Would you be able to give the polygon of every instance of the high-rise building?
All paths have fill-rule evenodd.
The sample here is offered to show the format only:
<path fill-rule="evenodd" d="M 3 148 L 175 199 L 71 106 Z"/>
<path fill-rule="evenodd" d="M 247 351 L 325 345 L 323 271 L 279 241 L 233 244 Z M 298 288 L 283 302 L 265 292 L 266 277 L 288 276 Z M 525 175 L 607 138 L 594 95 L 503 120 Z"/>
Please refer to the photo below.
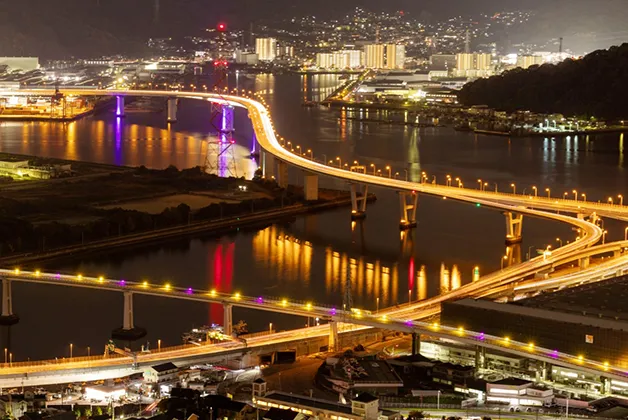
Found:
<path fill-rule="evenodd" d="M 378 69 L 385 68 L 385 46 L 382 44 L 369 44 L 364 46 L 365 58 L 365 67 Z"/>
<path fill-rule="evenodd" d="M 516 65 L 521 68 L 526 69 L 534 65 L 542 65 L 545 61 L 544 57 L 539 55 L 524 55 L 519 57 L 518 55 Z"/>
<path fill-rule="evenodd" d="M 492 69 L 492 55 L 487 53 L 462 53 L 456 55 L 456 70 L 460 71 L 475 70 L 479 70 L 484 71 Z"/>
<path fill-rule="evenodd" d="M 385 49 L 386 57 L 386 64 L 385 68 L 390 69 L 403 69 L 405 65 L 405 46 L 396 44 L 387 44 Z"/>
<path fill-rule="evenodd" d="M 330 53 L 317 53 L 316 58 L 316 66 L 320 68 L 330 68 L 341 69 L 362 67 L 363 55 L 362 51 L 350 50 L 343 50 L 341 51 L 337 51 Z"/>
<path fill-rule="evenodd" d="M 256 38 L 256 53 L 260 61 L 272 61 L 276 58 L 277 44 L 277 40 L 274 38 Z"/>
<path fill-rule="evenodd" d="M 341 52 L 347 55 L 348 57 L 348 67 L 351 68 L 355 68 L 362 67 L 364 64 L 364 53 L 363 51 L 355 50 L 342 50 Z"/>
<path fill-rule="evenodd" d="M 294 47 L 292 46 L 282 45 L 278 45 L 277 47 L 276 56 L 279 57 L 290 57 L 290 58 L 294 56 Z"/>

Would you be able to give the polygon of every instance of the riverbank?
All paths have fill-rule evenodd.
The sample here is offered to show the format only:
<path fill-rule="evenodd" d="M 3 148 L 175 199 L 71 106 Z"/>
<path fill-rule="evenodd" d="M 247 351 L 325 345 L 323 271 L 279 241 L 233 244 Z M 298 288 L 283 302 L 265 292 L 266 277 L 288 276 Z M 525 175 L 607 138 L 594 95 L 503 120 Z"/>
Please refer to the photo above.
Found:
<path fill-rule="evenodd" d="M 251 181 L 240 178 L 222 178 L 206 173 L 199 167 L 182 170 L 172 167 L 162 170 L 153 170 L 143 167 L 135 168 L 71 162 L 72 177 L 32 181 L 24 179 L 0 183 L 0 230 L 4 233 L 0 238 L 0 264 L 5 265 L 58 256 L 121 246 L 126 246 L 206 232 L 219 233 L 236 229 L 252 227 L 310 212 L 320 211 L 350 204 L 349 192 L 320 189 L 318 201 L 306 202 L 302 188 L 293 186 L 283 189 L 273 182 L 258 178 Z M 67 165 L 67 161 L 3 154 L 4 159 Z"/>
<path fill-rule="evenodd" d="M 532 137 L 553 138 L 561 138 L 571 136 L 587 135 L 618 134 L 628 132 L 628 127 L 619 127 L 615 128 L 609 128 L 594 130 L 583 130 L 562 132 L 542 132 L 520 133 L 507 132 L 503 131 L 483 130 L 472 130 L 476 134 L 491 136 L 496 136 L 514 138 L 528 138 Z"/>
<path fill-rule="evenodd" d="M 79 112 L 73 113 L 70 115 L 64 115 L 62 109 L 59 115 L 48 112 L 41 113 L 41 112 L 30 111 L 25 113 L 12 113 L 12 110 L 5 108 L 0 114 L 0 122 L 6 122 L 10 121 L 17 122 L 57 122 L 64 123 L 76 121 L 101 111 L 105 110 L 113 105 L 113 99 L 109 98 L 102 99 L 99 99 L 92 107 L 83 109 Z"/>
<path fill-rule="evenodd" d="M 346 192 L 337 192 L 340 196 L 315 203 L 302 203 L 271 210 L 252 212 L 246 215 L 223 218 L 206 222 L 196 222 L 170 228 L 156 229 L 152 231 L 129 235 L 73 246 L 66 247 L 40 252 L 18 255 L 4 258 L 0 258 L 0 266 L 7 267 L 27 267 L 35 264 L 63 258 L 74 258 L 107 251 L 125 249 L 170 241 L 202 234 L 219 235 L 242 230 L 257 230 L 274 223 L 287 222 L 292 222 L 297 216 L 325 211 L 351 205 L 351 198 Z M 368 201 L 373 201 L 377 198 L 373 195 L 369 195 Z"/>

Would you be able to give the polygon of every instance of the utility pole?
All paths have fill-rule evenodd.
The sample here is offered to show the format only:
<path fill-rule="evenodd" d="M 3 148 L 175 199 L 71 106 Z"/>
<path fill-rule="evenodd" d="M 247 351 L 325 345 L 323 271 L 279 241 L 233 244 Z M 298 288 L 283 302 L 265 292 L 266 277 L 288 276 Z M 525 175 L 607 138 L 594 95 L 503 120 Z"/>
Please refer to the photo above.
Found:
<path fill-rule="evenodd" d="M 559 54 L 562 54 L 563 52 L 563 37 L 560 37 L 559 40 Z"/>

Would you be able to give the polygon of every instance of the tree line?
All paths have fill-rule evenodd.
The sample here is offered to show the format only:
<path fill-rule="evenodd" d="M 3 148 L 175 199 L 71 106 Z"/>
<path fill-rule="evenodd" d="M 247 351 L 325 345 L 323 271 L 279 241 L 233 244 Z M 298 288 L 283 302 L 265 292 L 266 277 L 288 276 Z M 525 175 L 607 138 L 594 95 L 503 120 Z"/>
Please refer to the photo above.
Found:
<path fill-rule="evenodd" d="M 628 42 L 618 46 L 614 46 L 607 50 L 599 50 L 591 53 L 580 59 L 569 59 L 555 65 L 551 64 L 536 65 L 526 69 L 517 68 L 486 79 L 479 79 L 464 86 L 458 94 L 459 101 L 465 106 L 484 105 L 499 110 L 510 112 L 525 110 L 547 114 L 558 113 L 568 116 L 617 120 L 628 118 L 628 110 L 626 103 L 628 96 Z"/>

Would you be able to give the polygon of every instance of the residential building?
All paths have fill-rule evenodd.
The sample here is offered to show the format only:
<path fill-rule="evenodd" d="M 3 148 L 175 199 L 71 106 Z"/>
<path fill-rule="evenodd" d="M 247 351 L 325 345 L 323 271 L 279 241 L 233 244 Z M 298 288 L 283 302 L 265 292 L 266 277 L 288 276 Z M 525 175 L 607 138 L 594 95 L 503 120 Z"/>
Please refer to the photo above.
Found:
<path fill-rule="evenodd" d="M 456 75 L 459 77 L 485 77 L 494 73 L 494 67 L 492 61 L 492 55 L 488 53 L 462 53 L 456 55 Z"/>
<path fill-rule="evenodd" d="M 542 65 L 545 61 L 544 57 L 537 55 L 523 55 L 517 57 L 516 66 L 521 68 L 526 69 L 534 65 Z"/>
<path fill-rule="evenodd" d="M 405 66 L 405 46 L 397 44 L 387 44 L 385 47 L 385 56 L 386 54 L 385 63 L 385 68 L 390 69 L 403 69 Z"/>
<path fill-rule="evenodd" d="M 385 46 L 382 44 L 369 44 L 364 46 L 365 60 L 365 67 L 370 68 L 378 69 L 385 68 Z"/>
<path fill-rule="evenodd" d="M 276 58 L 277 48 L 277 40 L 274 38 L 256 38 L 256 53 L 260 61 L 272 61 Z"/>
<path fill-rule="evenodd" d="M 145 370 L 143 375 L 146 382 L 151 383 L 166 383 L 175 381 L 177 377 L 178 367 L 171 362 L 167 362 L 162 364 L 149 367 Z"/>
<path fill-rule="evenodd" d="M 239 64 L 255 65 L 259 62 L 258 56 L 255 52 L 245 51 L 237 49 L 235 52 L 235 62 Z"/>

